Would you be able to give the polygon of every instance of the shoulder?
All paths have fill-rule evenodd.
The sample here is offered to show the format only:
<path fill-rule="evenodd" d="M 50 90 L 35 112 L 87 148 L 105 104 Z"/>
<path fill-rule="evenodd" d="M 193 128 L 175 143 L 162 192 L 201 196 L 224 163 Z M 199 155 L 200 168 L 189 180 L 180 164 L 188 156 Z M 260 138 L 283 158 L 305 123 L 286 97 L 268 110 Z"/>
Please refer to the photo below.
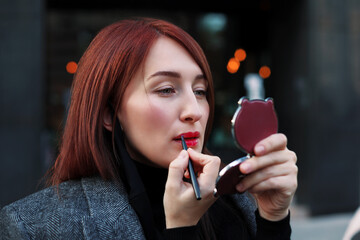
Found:
<path fill-rule="evenodd" d="M 111 182 L 104 181 L 100 178 L 93 178 L 86 178 L 79 180 L 73 180 L 62 183 L 58 186 L 50 187 L 35 193 L 4 207 L 0 212 L 0 228 L 1 230 L 0 235 L 14 236 L 24 238 L 50 238 L 56 236 L 69 237 L 69 239 L 75 236 L 82 236 L 84 228 L 91 232 L 94 226 L 99 227 L 101 221 L 106 222 L 115 222 L 115 213 L 120 214 L 129 208 L 126 192 L 122 185 Z"/>
<path fill-rule="evenodd" d="M 4 207 L 0 212 L 0 224 L 1 234 L 10 238 L 18 237 L 22 239 L 26 239 L 34 237 L 43 238 L 52 234 L 51 230 L 48 230 L 52 223 L 62 221 L 69 218 L 69 222 L 75 222 L 72 226 L 76 227 L 76 220 L 81 215 L 86 213 L 87 209 L 84 192 L 82 191 L 81 182 L 80 180 L 77 181 L 69 181 L 62 183 L 58 186 L 53 186 L 37 192 Z M 54 235 L 55 233 L 59 229 L 53 229 Z"/>
<path fill-rule="evenodd" d="M 241 229 L 241 226 L 233 226 L 240 223 L 245 230 L 246 228 L 249 235 L 254 237 L 256 230 L 256 219 L 255 212 L 257 207 L 253 198 L 247 193 L 239 194 L 228 195 L 224 195 L 219 198 L 210 210 L 211 214 L 216 218 L 220 216 L 222 217 L 221 224 L 225 224 L 228 226 L 222 226 L 222 228 L 232 229 L 237 228 Z M 233 230 L 229 230 L 229 232 L 233 232 Z"/>
<path fill-rule="evenodd" d="M 50 212 L 60 208 L 67 208 L 67 209 L 76 207 L 80 209 L 85 208 L 84 201 L 85 197 L 82 190 L 81 181 L 77 180 L 78 181 L 69 181 L 61 183 L 59 186 L 52 186 L 37 192 L 15 202 L 9 205 L 4 207 L 0 212 L 10 212 L 15 211 L 23 216 L 23 217 L 28 216 L 32 218 L 42 218 Z"/>
<path fill-rule="evenodd" d="M 255 212 L 257 208 L 255 199 L 248 193 L 246 192 L 240 194 L 240 193 L 229 195 L 224 195 L 220 197 L 221 201 L 224 202 L 230 207 L 241 214 L 243 217 L 249 221 L 255 221 Z"/>
<path fill-rule="evenodd" d="M 108 202 L 110 197 L 116 197 L 116 202 L 127 199 L 126 191 L 121 183 L 117 184 L 110 181 L 105 181 L 97 177 L 85 178 L 77 180 L 71 180 L 64 182 L 57 186 L 52 186 L 37 192 L 15 202 L 3 208 L 2 211 L 7 211 L 15 208 L 18 212 L 31 215 L 36 212 L 35 216 L 43 217 L 43 215 L 50 211 L 53 211 L 57 209 L 61 209 L 61 211 L 75 209 L 78 211 L 84 210 L 88 210 L 90 205 L 94 202 L 104 201 Z"/>
<path fill-rule="evenodd" d="M 249 193 L 245 192 L 246 193 L 230 195 L 230 200 L 242 215 L 245 220 L 247 226 L 250 231 L 251 234 L 254 235 L 256 230 L 256 219 L 255 212 L 257 208 L 256 202 L 255 200 Z"/>

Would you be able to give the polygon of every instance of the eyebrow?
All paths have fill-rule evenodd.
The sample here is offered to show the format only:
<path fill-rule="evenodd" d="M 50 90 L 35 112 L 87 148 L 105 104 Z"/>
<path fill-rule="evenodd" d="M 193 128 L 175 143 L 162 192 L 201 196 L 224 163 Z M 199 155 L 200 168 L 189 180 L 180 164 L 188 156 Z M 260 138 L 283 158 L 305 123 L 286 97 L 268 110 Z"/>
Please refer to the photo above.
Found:
<path fill-rule="evenodd" d="M 159 71 L 149 76 L 147 79 L 148 80 L 154 77 L 160 76 L 164 76 L 176 78 L 181 78 L 181 74 L 177 72 L 173 71 Z M 199 74 L 193 79 L 195 80 L 206 79 L 204 75 L 203 74 Z"/>

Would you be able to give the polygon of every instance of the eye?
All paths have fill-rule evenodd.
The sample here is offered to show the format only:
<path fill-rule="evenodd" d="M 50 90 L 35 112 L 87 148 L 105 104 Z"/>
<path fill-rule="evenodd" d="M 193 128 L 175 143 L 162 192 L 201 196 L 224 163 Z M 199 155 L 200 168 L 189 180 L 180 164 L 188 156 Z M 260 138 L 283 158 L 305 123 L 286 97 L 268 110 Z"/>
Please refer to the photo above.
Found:
<path fill-rule="evenodd" d="M 166 96 L 168 96 L 174 93 L 175 93 L 175 89 L 171 87 L 165 87 L 167 88 L 163 88 L 156 91 L 159 95 Z"/>
<path fill-rule="evenodd" d="M 198 97 L 206 97 L 207 95 L 207 91 L 203 89 L 196 89 L 198 90 L 194 90 L 194 94 Z"/>
<path fill-rule="evenodd" d="M 197 98 L 206 98 L 208 95 L 208 85 L 207 81 L 203 78 L 201 78 L 196 80 L 193 86 L 193 90 L 194 94 Z"/>

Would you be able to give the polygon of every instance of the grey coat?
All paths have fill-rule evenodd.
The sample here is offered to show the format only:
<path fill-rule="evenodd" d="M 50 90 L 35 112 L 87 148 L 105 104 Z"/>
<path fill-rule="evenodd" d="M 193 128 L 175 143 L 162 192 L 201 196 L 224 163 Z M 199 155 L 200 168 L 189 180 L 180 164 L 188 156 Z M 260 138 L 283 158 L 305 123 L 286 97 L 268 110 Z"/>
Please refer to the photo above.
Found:
<path fill-rule="evenodd" d="M 59 188 L 54 187 L 50 187 L 24 198 L 5 207 L 0 211 L 0 239 L 145 239 L 143 231 L 139 220 L 135 212 L 129 203 L 127 194 L 123 186 L 94 177 L 95 178 L 86 178 L 76 181 L 68 181 L 59 185 Z M 254 235 L 255 227 L 255 218 L 253 214 L 255 207 L 249 200 L 241 195 L 238 195 L 238 206 L 243 213 L 249 224 L 251 231 Z"/>

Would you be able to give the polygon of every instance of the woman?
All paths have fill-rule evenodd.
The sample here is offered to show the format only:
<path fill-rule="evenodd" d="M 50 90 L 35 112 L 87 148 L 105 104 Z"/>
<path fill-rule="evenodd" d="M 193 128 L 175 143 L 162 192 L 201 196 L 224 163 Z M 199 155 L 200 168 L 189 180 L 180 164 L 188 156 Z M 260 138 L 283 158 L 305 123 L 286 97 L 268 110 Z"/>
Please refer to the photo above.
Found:
<path fill-rule="evenodd" d="M 52 186 L 3 208 L 0 217 L 1 234 L 4 238 L 33 239 L 182 239 L 289 239 L 291 231 L 289 224 L 289 206 L 297 186 L 296 155 L 287 149 L 287 138 L 281 134 L 272 135 L 257 144 L 255 150 L 256 155 L 241 165 L 241 171 L 249 175 L 236 187 L 240 193 L 247 191 L 252 194 L 257 204 L 257 209 L 248 194 L 239 194 L 215 198 L 213 193 L 220 166 L 220 158 L 206 154 L 205 145 L 210 133 L 214 111 L 214 98 L 212 78 L 207 61 L 200 47 L 189 35 L 179 28 L 167 22 L 153 19 L 123 20 L 104 28 L 94 39 L 81 59 L 73 84 L 71 103 L 59 155 L 51 172 L 50 182 Z M 196 200 L 191 184 L 185 179 L 190 177 L 186 166 L 190 156 L 197 171 L 202 200 Z M 182 150 L 180 135 L 185 137 L 189 150 Z"/>

